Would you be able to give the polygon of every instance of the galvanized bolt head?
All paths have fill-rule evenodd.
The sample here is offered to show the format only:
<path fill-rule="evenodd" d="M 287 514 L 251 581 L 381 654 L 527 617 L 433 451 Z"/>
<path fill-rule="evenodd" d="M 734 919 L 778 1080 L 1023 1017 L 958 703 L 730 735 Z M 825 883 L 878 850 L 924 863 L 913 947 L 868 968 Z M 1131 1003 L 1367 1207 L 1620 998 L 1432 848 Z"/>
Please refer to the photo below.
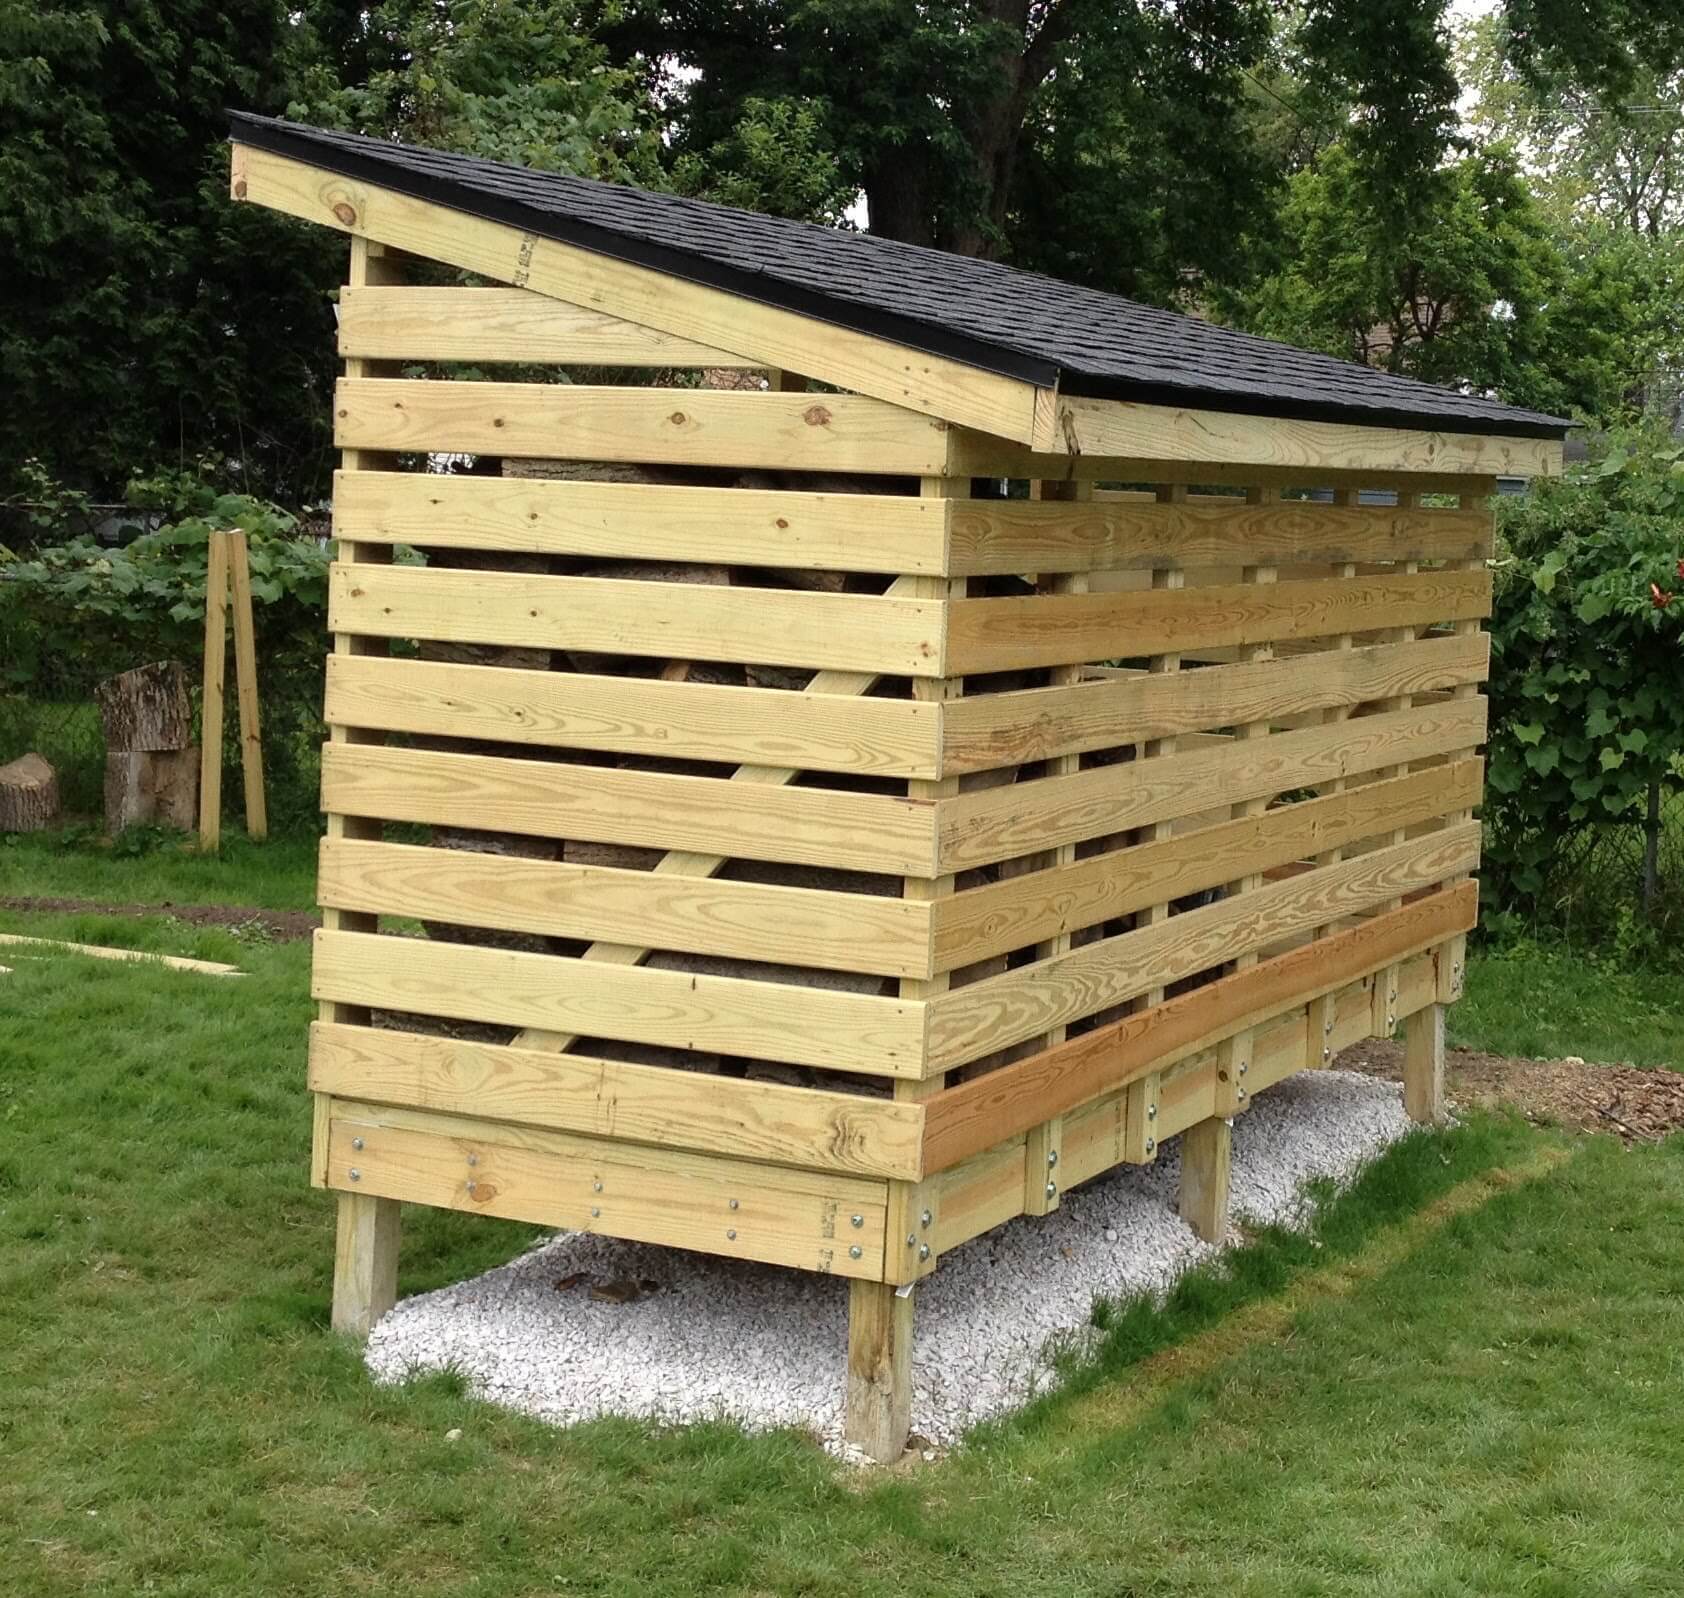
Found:
<path fill-rule="evenodd" d="M 1331 1036 L 1334 1029 L 1334 1023 L 1330 1020 L 1324 1024 L 1324 1036 Z"/>
<path fill-rule="evenodd" d="M 1329 1061 L 1331 1057 L 1331 1048 L 1323 1046 L 1322 1055 L 1323 1062 Z"/>
<path fill-rule="evenodd" d="M 1155 1151 L 1155 1140 L 1149 1137 L 1145 1141 L 1145 1152 L 1149 1155 Z"/>
<path fill-rule="evenodd" d="M 857 1244 L 850 1246 L 849 1252 L 850 1258 L 857 1260 L 862 1258 L 863 1250 L 861 1246 Z"/>
<path fill-rule="evenodd" d="M 864 1219 L 862 1214 L 855 1213 L 850 1216 L 850 1224 L 857 1229 L 862 1228 L 864 1223 Z"/>
<path fill-rule="evenodd" d="M 477 1185 L 475 1181 L 470 1178 L 466 1184 L 466 1191 L 470 1194 L 475 1193 Z"/>
<path fill-rule="evenodd" d="M 736 1230 L 733 1228 L 727 1230 L 726 1234 L 727 1240 L 735 1240 L 737 1236 Z"/>
<path fill-rule="evenodd" d="M 933 1212 L 928 1208 L 924 1208 L 920 1214 L 920 1223 L 922 1227 L 927 1228 L 932 1224 L 933 1218 Z"/>
<path fill-rule="evenodd" d="M 353 1150 L 360 1151 L 364 1149 L 364 1140 L 360 1137 L 354 1137 L 352 1141 Z"/>
<path fill-rule="evenodd" d="M 1398 993 L 1396 989 L 1389 990 L 1388 1002 L 1394 1005 L 1398 997 Z"/>
<path fill-rule="evenodd" d="M 1243 1076 L 1247 1074 L 1248 1068 L 1248 1062 L 1243 1060 L 1238 1063 L 1238 1075 Z"/>
<path fill-rule="evenodd" d="M 601 1213 L 600 1207 L 592 1206 L 590 1210 L 590 1214 L 592 1218 L 599 1218 Z"/>
<path fill-rule="evenodd" d="M 733 1211 L 738 1210 L 740 1206 L 739 1200 L 735 1198 L 728 1199 L 728 1208 Z"/>
<path fill-rule="evenodd" d="M 1057 1192 L 1057 1187 L 1056 1183 L 1052 1181 L 1048 1181 L 1045 1186 L 1045 1196 L 1049 1199 L 1055 1198 Z"/>
<path fill-rule="evenodd" d="M 1237 1088 L 1237 1098 L 1240 1100 L 1244 1100 L 1248 1094 L 1244 1087 Z"/>
<path fill-rule="evenodd" d="M 361 1175 L 360 1169 L 353 1167 L 349 1169 L 349 1177 L 352 1182 L 360 1181 Z"/>
<path fill-rule="evenodd" d="M 600 1193 L 603 1191 L 603 1183 L 599 1180 L 593 1182 L 593 1191 Z"/>
<path fill-rule="evenodd" d="M 1057 1166 L 1059 1157 L 1057 1149 L 1053 1149 L 1048 1152 L 1046 1162 L 1049 1168 L 1054 1168 Z"/>
<path fill-rule="evenodd" d="M 910 1248 L 915 1246 L 917 1242 L 916 1234 L 909 1232 L 906 1237 L 906 1246 Z"/>
<path fill-rule="evenodd" d="M 931 1255 L 931 1249 L 928 1243 L 920 1246 L 919 1255 L 920 1261 L 927 1261 Z"/>
<path fill-rule="evenodd" d="M 475 1167 L 478 1163 L 478 1155 L 470 1152 L 467 1156 L 466 1162 L 469 1167 Z"/>
<path fill-rule="evenodd" d="M 1146 1109 L 1146 1116 L 1148 1120 L 1155 1120 L 1158 1112 L 1158 1107 L 1155 1102 L 1149 1103 Z"/>

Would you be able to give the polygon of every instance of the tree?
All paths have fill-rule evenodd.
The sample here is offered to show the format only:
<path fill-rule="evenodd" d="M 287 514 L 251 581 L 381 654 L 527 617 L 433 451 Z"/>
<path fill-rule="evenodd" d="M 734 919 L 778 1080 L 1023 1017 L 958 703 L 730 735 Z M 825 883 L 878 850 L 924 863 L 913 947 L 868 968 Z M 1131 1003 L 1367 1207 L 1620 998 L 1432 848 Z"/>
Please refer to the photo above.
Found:
<path fill-rule="evenodd" d="M 0 409 L 0 494 L 14 486 L 18 464 L 36 456 L 59 478 L 109 497 L 135 472 L 210 455 L 253 489 L 301 497 L 324 482 L 330 453 L 331 311 L 324 291 L 334 246 L 267 213 L 226 203 L 225 105 L 279 112 L 293 67 L 294 37 L 286 8 L 269 0 L 237 0 L 234 4 L 46 5 L 0 0 L 0 377 L 10 401 Z"/>

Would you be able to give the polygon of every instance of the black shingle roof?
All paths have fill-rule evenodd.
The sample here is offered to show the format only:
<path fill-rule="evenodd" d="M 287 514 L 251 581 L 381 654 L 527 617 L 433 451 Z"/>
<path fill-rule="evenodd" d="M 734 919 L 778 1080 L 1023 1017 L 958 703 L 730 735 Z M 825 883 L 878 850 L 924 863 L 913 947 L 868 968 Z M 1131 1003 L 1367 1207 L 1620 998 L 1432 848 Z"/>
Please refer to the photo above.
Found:
<path fill-rule="evenodd" d="M 1071 393 L 1298 418 L 1528 436 L 1561 437 L 1568 421 L 1389 374 L 1007 266 L 689 199 L 233 112 L 233 136 L 243 142 L 449 207 L 991 370 Z"/>

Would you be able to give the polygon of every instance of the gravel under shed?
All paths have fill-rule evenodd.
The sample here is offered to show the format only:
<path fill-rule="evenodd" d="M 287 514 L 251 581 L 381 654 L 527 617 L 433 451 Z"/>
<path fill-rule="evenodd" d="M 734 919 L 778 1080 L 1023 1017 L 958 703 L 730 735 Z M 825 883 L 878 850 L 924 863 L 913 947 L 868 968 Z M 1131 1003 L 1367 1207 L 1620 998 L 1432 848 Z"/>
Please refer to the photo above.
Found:
<path fill-rule="evenodd" d="M 724 1415 L 754 1430 L 787 1425 L 807 1427 L 841 1453 L 847 1284 L 840 1279 L 581 1234 L 563 1234 L 508 1264 L 467 1282 L 402 1301 L 378 1325 L 367 1346 L 368 1367 L 383 1382 L 445 1367 L 462 1372 L 477 1396 L 561 1424 L 610 1413 L 680 1422 Z M 1051 1353 L 1087 1327 L 1094 1298 L 1160 1290 L 1216 1249 L 1199 1241 L 1175 1212 L 1178 1148 L 1172 1141 L 1152 1166 L 1123 1165 L 1064 1197 L 1060 1210 L 1042 1220 L 1015 1220 L 957 1250 L 918 1289 L 912 1428 L 935 1443 L 953 1443 L 969 1426 L 1017 1406 L 1051 1382 Z M 1258 1223 L 1290 1222 L 1301 1216 L 1303 1184 L 1318 1177 L 1346 1178 L 1409 1128 L 1396 1084 L 1342 1071 L 1303 1073 L 1272 1090 L 1234 1124 L 1232 1204 L 1236 1217 Z"/>

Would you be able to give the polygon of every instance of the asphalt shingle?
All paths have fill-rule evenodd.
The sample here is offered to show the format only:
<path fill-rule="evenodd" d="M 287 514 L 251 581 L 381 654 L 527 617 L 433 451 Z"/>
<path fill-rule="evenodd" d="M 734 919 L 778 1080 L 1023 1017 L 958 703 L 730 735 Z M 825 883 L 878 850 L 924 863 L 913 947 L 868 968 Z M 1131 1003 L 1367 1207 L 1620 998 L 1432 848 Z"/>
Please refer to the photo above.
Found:
<path fill-rule="evenodd" d="M 782 307 L 1041 384 L 1057 379 L 1063 392 L 1298 418 L 1529 436 L 1561 436 L 1567 420 L 1401 377 L 1005 265 L 669 195 L 232 112 L 234 138 L 352 177 Z"/>

